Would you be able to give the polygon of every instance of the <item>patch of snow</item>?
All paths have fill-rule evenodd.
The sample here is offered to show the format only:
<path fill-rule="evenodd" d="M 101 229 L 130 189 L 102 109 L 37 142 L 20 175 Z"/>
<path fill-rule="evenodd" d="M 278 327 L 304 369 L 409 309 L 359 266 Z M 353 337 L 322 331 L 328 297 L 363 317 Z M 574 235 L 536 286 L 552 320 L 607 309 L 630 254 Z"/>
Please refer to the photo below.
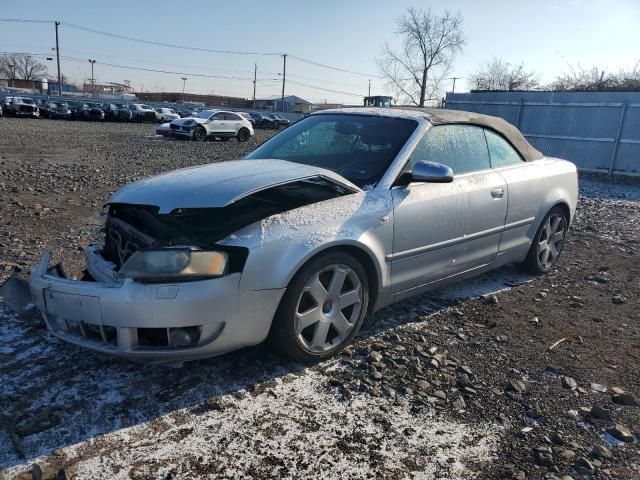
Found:
<path fill-rule="evenodd" d="M 409 407 L 363 396 L 354 397 L 350 403 L 340 402 L 321 385 L 322 375 L 309 370 L 305 375 L 292 374 L 277 380 L 273 388 L 256 396 L 245 393 L 240 400 L 229 394 L 218 399 L 222 409 L 211 409 L 196 413 L 191 409 L 178 410 L 150 422 L 97 437 L 88 444 L 73 445 L 63 450 L 73 466 L 65 471 L 74 477 L 124 479 L 135 477 L 165 478 L 169 473 L 178 478 L 196 476 L 205 472 L 218 478 L 276 477 L 281 478 L 299 478 L 321 474 L 326 478 L 370 479 L 384 471 L 389 478 L 409 477 L 418 479 L 445 478 L 463 478 L 468 476 L 466 465 L 491 459 L 497 446 L 497 431 L 495 427 L 462 424 L 440 419 L 432 413 L 413 414 Z M 15 467 L 7 473 L 19 472 L 22 467 Z M 115 446 L 117 455 L 111 453 Z"/>

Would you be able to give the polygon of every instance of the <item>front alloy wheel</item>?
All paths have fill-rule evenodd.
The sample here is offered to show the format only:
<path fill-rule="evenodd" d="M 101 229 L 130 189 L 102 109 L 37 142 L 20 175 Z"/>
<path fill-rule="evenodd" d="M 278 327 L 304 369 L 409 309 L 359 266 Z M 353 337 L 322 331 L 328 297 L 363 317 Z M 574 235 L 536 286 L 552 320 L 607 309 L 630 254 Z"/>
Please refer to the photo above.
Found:
<path fill-rule="evenodd" d="M 335 354 L 351 342 L 362 324 L 367 311 L 369 298 L 368 279 L 364 269 L 357 259 L 345 253 L 335 252 L 320 255 L 306 265 L 294 276 L 287 289 L 276 313 L 270 334 L 270 342 L 277 350 L 296 360 L 307 362 L 322 360 Z"/>
<path fill-rule="evenodd" d="M 193 136 L 194 140 L 199 141 L 203 141 L 207 138 L 207 133 L 204 127 L 200 126 L 197 126 L 195 130 Z"/>
<path fill-rule="evenodd" d="M 359 318 L 362 307 L 362 284 L 357 274 L 349 266 L 341 264 L 335 264 L 327 267 L 313 275 L 303 290 L 299 297 L 295 315 L 294 327 L 297 339 L 303 349 L 315 353 L 323 353 L 331 351 L 344 342 L 348 338 L 355 327 Z"/>

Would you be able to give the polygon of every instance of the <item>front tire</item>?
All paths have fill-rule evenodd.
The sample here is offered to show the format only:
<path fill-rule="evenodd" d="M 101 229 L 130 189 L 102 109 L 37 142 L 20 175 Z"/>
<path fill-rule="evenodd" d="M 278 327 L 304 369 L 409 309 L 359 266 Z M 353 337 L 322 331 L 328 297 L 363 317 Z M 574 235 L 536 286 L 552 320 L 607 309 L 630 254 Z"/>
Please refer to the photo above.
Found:
<path fill-rule="evenodd" d="M 205 128 L 201 126 L 197 126 L 195 130 L 193 135 L 193 139 L 196 141 L 203 141 L 207 138 L 207 133 Z"/>
<path fill-rule="evenodd" d="M 536 274 L 542 274 L 551 270 L 557 263 L 563 248 L 568 228 L 568 219 L 565 210 L 557 205 L 551 209 L 544 218 L 535 236 L 527 256 L 524 262 L 519 266 L 524 270 Z"/>
<path fill-rule="evenodd" d="M 273 348 L 284 355 L 301 362 L 317 362 L 333 356 L 347 346 L 359 331 L 367 312 L 369 300 L 369 285 L 365 269 L 355 258 L 348 254 L 339 252 L 330 252 L 318 256 L 302 267 L 291 280 L 276 312 L 269 336 L 269 340 Z"/>
<path fill-rule="evenodd" d="M 240 142 L 246 142 L 250 137 L 250 133 L 248 129 L 246 128 L 241 128 L 237 134 L 237 140 Z"/>

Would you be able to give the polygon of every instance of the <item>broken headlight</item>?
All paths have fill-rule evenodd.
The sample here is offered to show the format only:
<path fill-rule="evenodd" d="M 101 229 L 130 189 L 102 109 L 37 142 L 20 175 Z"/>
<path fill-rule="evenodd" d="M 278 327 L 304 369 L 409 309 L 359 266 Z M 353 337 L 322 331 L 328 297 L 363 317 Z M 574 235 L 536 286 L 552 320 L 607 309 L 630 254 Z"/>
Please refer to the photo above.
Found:
<path fill-rule="evenodd" d="M 182 281 L 223 276 L 227 272 L 228 256 L 227 252 L 168 248 L 153 250 L 140 250 L 134 253 L 124 264 L 120 270 L 118 276 L 132 278 L 136 280 L 152 282 L 163 281 Z"/>

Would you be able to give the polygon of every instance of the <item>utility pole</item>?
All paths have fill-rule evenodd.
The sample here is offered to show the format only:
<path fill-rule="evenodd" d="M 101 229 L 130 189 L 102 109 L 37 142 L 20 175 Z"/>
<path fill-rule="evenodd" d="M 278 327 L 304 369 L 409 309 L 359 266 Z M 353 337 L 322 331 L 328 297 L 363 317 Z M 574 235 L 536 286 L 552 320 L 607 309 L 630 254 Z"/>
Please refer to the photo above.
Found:
<path fill-rule="evenodd" d="M 449 78 L 453 80 L 452 93 L 455 93 L 455 88 L 456 80 L 462 78 L 460 77 L 450 77 L 452 78 Z"/>
<path fill-rule="evenodd" d="M 371 95 L 371 81 L 369 78 L 368 93 L 368 97 L 372 96 Z"/>
<path fill-rule="evenodd" d="M 283 54 L 283 72 L 282 77 L 283 75 L 282 92 L 281 102 L 282 104 L 282 111 L 285 112 L 285 106 L 284 101 L 285 91 L 286 71 L 286 60 L 287 54 Z"/>
<path fill-rule="evenodd" d="M 55 27 L 56 47 L 57 63 L 58 85 L 58 90 L 59 96 L 62 96 L 62 78 L 60 64 L 59 41 L 58 28 L 60 24 L 60 21 L 55 21 Z"/>
<path fill-rule="evenodd" d="M 254 70 L 253 89 L 253 97 L 252 108 L 255 109 L 256 95 L 256 91 L 257 71 L 257 63 L 255 63 L 254 66 Z"/>

